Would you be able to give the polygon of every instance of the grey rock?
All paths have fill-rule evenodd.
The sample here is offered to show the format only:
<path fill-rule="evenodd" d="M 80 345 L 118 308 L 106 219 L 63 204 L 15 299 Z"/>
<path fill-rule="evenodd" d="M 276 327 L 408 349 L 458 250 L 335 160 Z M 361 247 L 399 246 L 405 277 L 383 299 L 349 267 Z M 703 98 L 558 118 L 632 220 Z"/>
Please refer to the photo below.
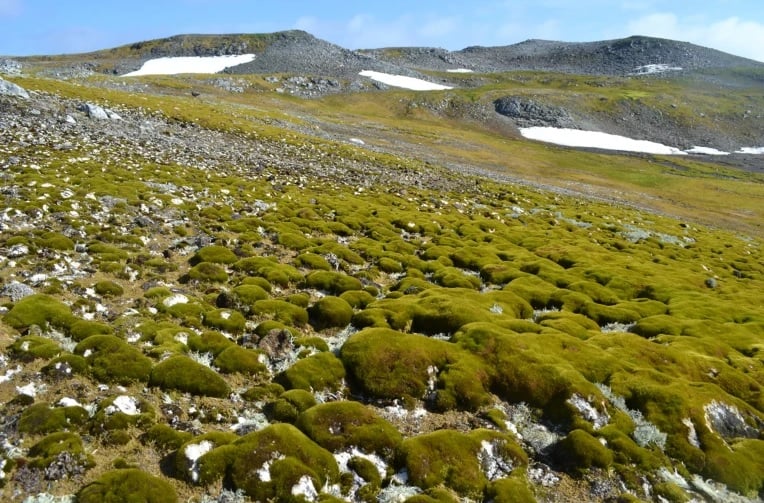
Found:
<path fill-rule="evenodd" d="M 519 127 L 525 127 L 540 126 L 564 128 L 576 128 L 576 123 L 567 110 L 557 107 L 551 106 L 536 102 L 534 100 L 517 97 L 506 97 L 495 100 L 494 104 L 496 112 L 502 115 L 512 118 L 516 122 Z"/>
<path fill-rule="evenodd" d="M 94 104 L 90 103 L 85 103 L 80 106 L 79 109 L 87 114 L 91 118 L 99 120 L 121 120 L 121 116 L 110 110 Z"/>
<path fill-rule="evenodd" d="M 0 73 L 4 74 L 13 75 L 17 75 L 21 74 L 22 69 L 22 65 L 17 61 L 12 59 L 4 58 L 0 60 Z"/>
<path fill-rule="evenodd" d="M 17 302 L 17 301 L 34 294 L 36 292 L 26 284 L 14 281 L 3 287 L 1 291 L 3 295 L 8 296 L 12 302 Z"/>
<path fill-rule="evenodd" d="M 29 94 L 26 90 L 14 83 L 5 80 L 0 77 L 0 95 L 10 96 L 14 96 L 26 99 L 30 98 Z"/>

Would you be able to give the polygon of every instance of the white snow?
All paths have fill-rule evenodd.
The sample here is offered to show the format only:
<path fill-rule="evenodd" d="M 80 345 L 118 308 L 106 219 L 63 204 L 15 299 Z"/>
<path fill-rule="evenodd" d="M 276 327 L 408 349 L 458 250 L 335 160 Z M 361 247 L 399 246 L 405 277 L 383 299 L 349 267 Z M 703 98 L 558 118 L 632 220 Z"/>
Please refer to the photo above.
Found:
<path fill-rule="evenodd" d="M 734 153 L 749 154 L 756 154 L 754 155 L 764 154 L 764 147 L 744 147 Z"/>
<path fill-rule="evenodd" d="M 108 415 L 118 411 L 130 416 L 139 414 L 140 412 L 136 399 L 126 395 L 119 395 L 112 403 L 112 404 L 105 409 Z"/>
<path fill-rule="evenodd" d="M 8 369 L 4 375 L 0 375 L 0 383 L 2 383 L 10 381 L 14 375 L 20 372 L 21 372 L 22 368 L 19 364 L 15 369 Z"/>
<path fill-rule="evenodd" d="M 255 54 L 245 54 L 243 55 L 213 56 L 205 57 L 167 57 L 152 59 L 145 62 L 140 69 L 123 75 L 123 77 L 149 75 L 169 75 L 191 73 L 217 73 L 227 68 L 250 62 L 255 59 Z"/>
<path fill-rule="evenodd" d="M 403 88 L 416 91 L 445 90 L 452 89 L 452 87 L 442 85 L 411 77 L 402 76 L 367 70 L 359 72 L 359 75 L 371 78 L 373 80 L 390 86 Z"/>
<path fill-rule="evenodd" d="M 184 454 L 189 464 L 189 469 L 191 476 L 193 482 L 197 482 L 199 478 L 199 460 L 203 455 L 212 450 L 214 446 L 212 442 L 205 440 L 197 444 L 188 445 L 184 450 Z"/>
<path fill-rule="evenodd" d="M 573 147 L 586 147 L 604 149 L 668 155 L 686 155 L 680 149 L 653 142 L 633 139 L 617 135 L 593 131 L 587 131 L 564 128 L 542 127 L 520 128 L 520 132 L 525 138 Z"/>
<path fill-rule="evenodd" d="M 448 69 L 447 72 L 450 73 L 473 73 L 473 70 L 468 69 L 464 68 L 459 68 L 455 69 Z"/>
<path fill-rule="evenodd" d="M 303 496 L 306 501 L 312 502 L 316 500 L 318 496 L 318 491 L 316 490 L 311 477 L 307 475 L 303 475 L 299 480 L 291 489 L 291 494 L 294 496 Z"/>
<path fill-rule="evenodd" d="M 17 393 L 29 396 L 35 398 L 38 390 L 33 382 L 23 386 L 17 386 L 16 389 Z"/>
<path fill-rule="evenodd" d="M 667 64 L 648 64 L 635 68 L 631 75 L 641 75 L 663 73 L 671 71 L 680 71 L 684 69 L 681 67 L 672 66 Z"/>
<path fill-rule="evenodd" d="M 166 307 L 171 307 L 177 304 L 184 304 L 189 302 L 188 297 L 182 294 L 175 294 L 164 299 L 162 304 Z"/>
<path fill-rule="evenodd" d="M 685 151 L 687 153 L 695 154 L 716 155 L 729 155 L 729 153 L 712 148 L 708 147 L 697 146 L 693 146 L 692 148 Z"/>

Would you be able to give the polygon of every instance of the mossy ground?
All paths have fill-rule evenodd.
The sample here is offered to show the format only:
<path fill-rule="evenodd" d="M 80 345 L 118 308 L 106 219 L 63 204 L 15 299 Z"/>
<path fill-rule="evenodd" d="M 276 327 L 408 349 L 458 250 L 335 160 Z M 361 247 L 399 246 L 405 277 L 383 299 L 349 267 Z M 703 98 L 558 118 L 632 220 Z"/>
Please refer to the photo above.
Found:
<path fill-rule="evenodd" d="M 527 500 L 533 490 L 522 470 L 491 481 L 477 461 L 483 439 L 504 438 L 519 467 L 526 462 L 514 447 L 548 461 L 580 483 L 597 470 L 612 470 L 636 493 L 644 474 L 664 497 L 681 498 L 654 475 L 660 467 L 712 478 L 750 496 L 762 490 L 762 436 L 729 435 L 709 428 L 703 409 L 714 401 L 733 407 L 751 431 L 764 425 L 764 382 L 761 242 L 756 238 L 616 205 L 438 171 L 437 166 L 315 140 L 261 124 L 250 109 L 195 107 L 187 98 L 145 96 L 153 109 L 193 127 L 207 126 L 327 167 L 347 161 L 347 176 L 318 176 L 266 166 L 228 165 L 220 169 L 148 159 L 126 149 L 107 147 L 97 155 L 83 142 L 66 151 L 10 144 L 0 147 L 24 160 L 4 170 L 4 182 L 20 196 L 1 195 L 5 206 L 21 223 L 0 236 L 3 249 L 25 243 L 35 251 L 0 264 L 2 280 L 25 279 L 26 270 L 46 275 L 31 296 L 15 301 L 4 297 L 2 374 L 10 377 L 0 385 L 6 416 L 18 414 L 23 447 L 28 449 L 53 432 L 94 436 L 95 465 L 82 479 L 80 499 L 102 497 L 115 487 L 155 483 L 137 472 L 104 472 L 130 449 L 155 448 L 167 454 L 204 434 L 237 427 L 242 436 L 203 455 L 206 481 L 234 484 L 256 498 L 289 498 L 293 484 L 307 476 L 318 489 L 341 478 L 331 452 L 353 446 L 381 455 L 396 468 L 408 467 L 413 482 L 422 488 L 504 501 L 513 490 Z M 514 141 L 496 152 L 518 154 L 518 170 L 540 163 L 540 176 L 572 169 L 576 182 L 589 181 L 606 170 L 634 174 L 646 169 L 645 180 L 605 179 L 614 187 L 652 186 L 664 170 L 644 160 L 545 150 Z M 518 402 L 528 404 L 537 419 L 556 426 L 562 440 L 545 455 L 506 436 L 511 416 L 495 412 Z M 148 404 L 135 420 L 107 413 L 101 385 L 124 387 Z M 444 183 L 434 190 L 414 183 L 364 183 L 369 174 L 352 179 L 352 163 L 425 179 L 434 172 Z M 760 180 L 744 176 L 720 182 L 719 189 L 746 196 L 743 206 L 755 212 Z M 707 166 L 678 160 L 687 170 L 681 176 L 688 193 L 715 181 Z M 394 401 L 440 419 L 422 423 L 383 416 Z M 35 397 L 18 398 L 16 388 L 34 376 L 41 369 L 43 382 Z M 93 97 L 144 107 L 142 99 L 97 88 Z M 64 395 L 103 404 L 90 418 L 85 408 L 57 405 Z M 83 264 L 74 280 L 56 273 L 72 261 Z M 53 192 L 70 186 L 77 197 L 52 202 Z M 199 494 L 176 479 L 172 490 L 188 497 Z M 119 439 L 94 428 L 94 419 L 120 433 Z M 24 84 L 52 91 L 50 82 L 22 79 Z M 252 473 L 269 461 L 270 482 Z M 256 426 L 260 412 L 282 424 Z M 137 215 L 155 219 L 147 228 L 135 223 Z M 144 469 L 159 475 L 159 455 Z M 62 83 L 63 93 L 79 96 L 77 87 Z M 407 438 L 392 425 L 408 421 Z M 431 134 L 454 138 L 440 124 Z M 610 419 L 605 427 L 595 423 L 595 413 Z M 6 375 L 22 364 L 31 371 Z M 672 184 L 664 197 L 679 197 Z M 326 107 L 331 100 L 299 107 Z M 717 200 L 707 212 L 728 205 Z M 690 423 L 699 445 L 691 444 Z M 67 363 L 72 372 L 55 372 Z M 75 241 L 62 233 L 74 229 Z"/>

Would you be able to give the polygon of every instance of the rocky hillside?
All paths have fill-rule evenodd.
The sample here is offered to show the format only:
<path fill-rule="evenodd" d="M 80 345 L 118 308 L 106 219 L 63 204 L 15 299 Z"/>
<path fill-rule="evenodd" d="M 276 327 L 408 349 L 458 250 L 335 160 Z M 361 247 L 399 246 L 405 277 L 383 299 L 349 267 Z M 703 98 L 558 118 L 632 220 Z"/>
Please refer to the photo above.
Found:
<path fill-rule="evenodd" d="M 469 75 L 470 86 L 439 92 L 354 92 L 347 82 L 331 93 L 298 99 L 315 76 L 300 71 L 126 78 L 97 72 L 50 79 L 51 68 L 86 64 L 73 58 L 1 61 L 0 99 L 0 501 L 19 502 L 139 501 L 221 503 L 254 501 L 503 502 L 760 502 L 764 493 L 764 315 L 760 293 L 763 289 L 764 177 L 754 166 L 761 156 L 737 154 L 724 157 L 608 154 L 533 143 L 516 134 L 515 126 L 580 127 L 598 117 L 636 132 L 640 116 L 670 117 L 675 135 L 699 130 L 754 146 L 761 97 L 747 87 L 721 94 L 710 82 L 532 72 L 495 74 L 485 86 Z M 258 54 L 262 62 L 310 38 L 300 32 L 276 35 Z M 317 53 L 353 64 L 367 57 L 315 42 Z M 630 121 L 615 122 L 624 110 L 640 110 Z M 190 39 L 167 39 L 181 47 Z"/>

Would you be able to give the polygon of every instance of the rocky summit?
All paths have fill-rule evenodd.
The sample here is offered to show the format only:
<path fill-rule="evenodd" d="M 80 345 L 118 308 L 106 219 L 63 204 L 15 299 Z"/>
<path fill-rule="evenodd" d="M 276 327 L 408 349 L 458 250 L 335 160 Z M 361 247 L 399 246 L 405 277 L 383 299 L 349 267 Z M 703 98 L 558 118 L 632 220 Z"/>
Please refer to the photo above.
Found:
<path fill-rule="evenodd" d="M 757 502 L 764 496 L 764 282 L 763 65 L 682 42 L 642 37 L 580 44 L 536 40 L 498 48 L 390 48 L 350 51 L 298 31 L 248 35 L 183 35 L 84 54 L 0 59 L 0 500 L 12 502 L 244 502 L 251 501 L 504 502 Z M 177 58 L 221 58 L 253 55 L 215 74 L 170 71 Z M 163 57 L 165 74 L 125 76 Z M 531 141 L 525 135 L 537 129 L 552 133 L 553 142 Z M 558 145 L 575 133 L 595 143 Z"/>

